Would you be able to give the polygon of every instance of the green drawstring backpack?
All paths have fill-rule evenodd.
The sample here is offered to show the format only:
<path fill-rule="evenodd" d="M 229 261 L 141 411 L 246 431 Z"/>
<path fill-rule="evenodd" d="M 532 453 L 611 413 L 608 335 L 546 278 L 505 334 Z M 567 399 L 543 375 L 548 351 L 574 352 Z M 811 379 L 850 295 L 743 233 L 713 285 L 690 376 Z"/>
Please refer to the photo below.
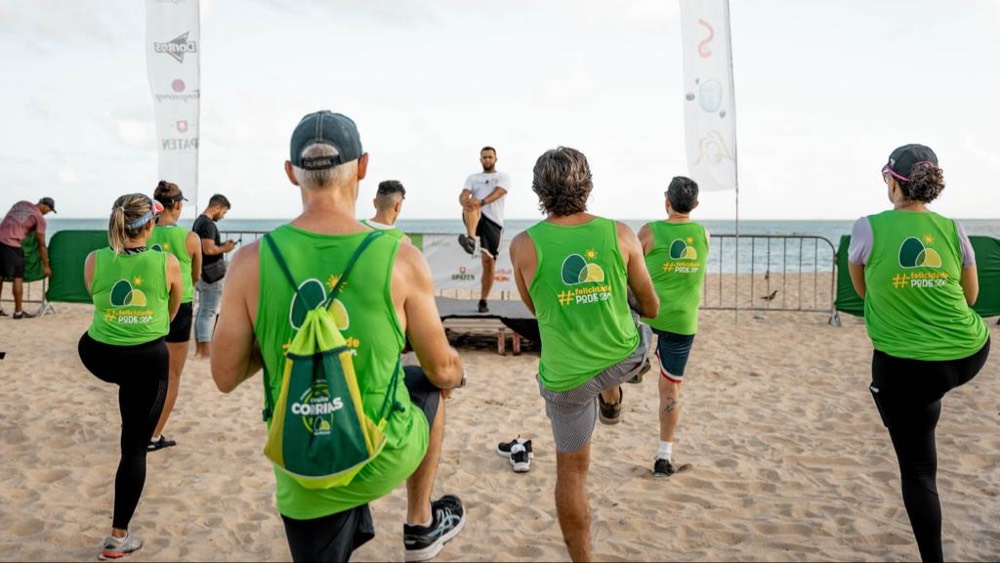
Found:
<path fill-rule="evenodd" d="M 278 468 L 308 489 L 322 489 L 347 485 L 364 466 L 380 454 L 386 442 L 384 431 L 391 409 L 399 407 L 394 400 L 401 370 L 397 361 L 377 423 L 366 416 L 353 362 L 353 355 L 338 327 L 330 308 L 342 306 L 335 299 L 358 258 L 371 242 L 384 233 L 375 230 L 357 248 L 330 294 L 316 307 L 308 311 L 285 354 L 285 366 L 277 401 L 272 397 L 266 368 L 264 375 L 266 406 L 263 419 L 270 422 L 264 454 Z M 298 297 L 299 288 L 271 236 L 267 235 L 263 238 Z"/>

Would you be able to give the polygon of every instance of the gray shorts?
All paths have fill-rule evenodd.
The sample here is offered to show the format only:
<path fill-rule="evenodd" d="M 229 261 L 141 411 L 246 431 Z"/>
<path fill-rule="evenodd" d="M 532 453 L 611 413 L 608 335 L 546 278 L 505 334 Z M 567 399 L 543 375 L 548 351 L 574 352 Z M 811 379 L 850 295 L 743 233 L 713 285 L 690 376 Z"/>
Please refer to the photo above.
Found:
<path fill-rule="evenodd" d="M 619 386 L 641 371 L 646 363 L 652 337 L 651 328 L 635 318 L 640 337 L 638 347 L 625 359 L 601 372 L 579 387 L 567 391 L 557 392 L 546 389 L 538 379 L 540 393 L 546 403 L 546 413 L 550 420 L 557 452 L 570 453 L 579 450 L 591 437 L 598 415 L 598 396 L 603 390 Z"/>

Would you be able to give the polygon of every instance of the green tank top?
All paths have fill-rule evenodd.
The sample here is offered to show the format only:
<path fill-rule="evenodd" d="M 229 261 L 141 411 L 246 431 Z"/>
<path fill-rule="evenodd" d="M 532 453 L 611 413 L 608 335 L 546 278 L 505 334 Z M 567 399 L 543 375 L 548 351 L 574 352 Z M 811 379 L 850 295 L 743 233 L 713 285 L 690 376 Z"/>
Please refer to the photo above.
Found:
<path fill-rule="evenodd" d="M 91 287 L 92 299 L 95 306 L 93 319 L 87 333 L 95 340 L 106 344 L 126 346 L 146 343 L 166 335 L 169 330 L 169 291 L 166 279 L 166 253 L 147 251 L 130 255 L 116 255 L 110 247 L 95 251 L 95 270 Z"/>
<path fill-rule="evenodd" d="M 151 249 L 167 252 L 175 256 L 180 264 L 183 291 L 181 303 L 188 303 L 193 301 L 194 293 L 194 286 L 192 280 L 192 259 L 186 248 L 186 242 L 189 231 L 177 225 L 156 226 L 147 243 Z"/>
<path fill-rule="evenodd" d="M 277 397 L 284 368 L 284 350 L 293 338 L 292 323 L 325 298 L 335 284 L 353 253 L 369 233 L 363 232 L 347 235 L 319 235 L 285 224 L 271 233 L 294 278 L 300 285 L 299 294 L 304 301 L 299 303 L 270 250 L 264 244 L 259 247 L 260 296 L 254 332 L 271 386 L 272 396 Z M 347 343 L 355 353 L 354 362 L 365 412 L 376 421 L 404 343 L 404 337 L 391 297 L 391 273 L 399 246 L 399 240 L 383 236 L 374 240 L 361 256 L 331 307 Z M 342 511 L 367 503 L 387 494 L 408 478 L 422 461 L 428 445 L 429 431 L 428 421 L 420 409 L 412 404 L 405 386 L 399 384 L 395 400 L 406 409 L 391 413 L 386 430 L 387 444 L 381 454 L 361 470 L 348 486 L 318 490 L 306 489 L 282 472 L 275 470 L 277 507 L 280 513 L 295 519 L 312 519 Z"/>
<path fill-rule="evenodd" d="M 864 309 L 867 330 L 875 349 L 899 358 L 934 361 L 965 358 L 979 351 L 989 337 L 989 330 L 982 318 L 967 304 L 961 287 L 962 257 L 957 227 L 954 221 L 931 212 L 902 212 L 892 210 L 868 217 L 873 235 L 872 250 L 864 271 L 866 290 Z"/>
<path fill-rule="evenodd" d="M 554 391 L 566 391 L 580 386 L 602 371 L 622 361 L 634 351 L 639 343 L 639 337 L 627 301 L 627 273 L 619 249 L 615 222 L 599 217 L 585 224 L 576 226 L 561 226 L 542 221 L 527 230 L 536 248 L 538 267 L 528 291 L 534 304 L 542 341 L 539 377 L 545 388 Z"/>
<path fill-rule="evenodd" d="M 376 225 L 367 219 L 363 219 L 359 221 L 369 228 L 382 231 L 389 237 L 401 240 L 404 235 L 403 231 L 394 226 L 388 228 Z"/>
<path fill-rule="evenodd" d="M 659 315 L 653 319 L 644 319 L 653 329 L 684 335 L 695 335 L 698 329 L 698 316 L 708 252 L 708 240 L 705 228 L 696 222 L 672 223 L 661 221 L 647 224 L 653 236 L 653 246 L 644 259 L 660 301 Z"/>

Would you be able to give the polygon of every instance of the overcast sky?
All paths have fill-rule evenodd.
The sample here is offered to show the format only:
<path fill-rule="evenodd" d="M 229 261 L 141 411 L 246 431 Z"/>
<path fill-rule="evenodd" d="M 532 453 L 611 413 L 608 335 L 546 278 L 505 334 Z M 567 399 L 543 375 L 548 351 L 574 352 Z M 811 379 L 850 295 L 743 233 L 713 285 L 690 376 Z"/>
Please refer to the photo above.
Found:
<path fill-rule="evenodd" d="M 323 108 L 354 117 L 371 160 L 358 207 L 364 216 L 379 179 L 399 178 L 409 190 L 403 218 L 460 218 L 457 195 L 466 175 L 479 170 L 478 148 L 492 144 L 513 182 L 506 206 L 508 219 L 539 217 L 530 182 L 536 156 L 560 144 L 580 149 L 589 157 L 595 180 L 591 211 L 616 218 L 652 218 L 662 211 L 662 193 L 672 176 L 685 173 L 681 44 L 677 0 L 511 0 L 488 2 L 473 0 L 201 0 L 201 135 L 199 207 L 216 191 L 233 201 L 232 218 L 293 217 L 300 209 L 299 197 L 282 172 L 291 130 L 303 114 Z M 879 171 L 893 147 L 910 142 L 926 143 L 937 151 L 949 186 L 932 208 L 958 218 L 996 218 L 1000 209 L 1000 0 L 731 0 L 741 219 L 849 219 L 888 207 Z M 152 107 L 146 73 L 144 1 L 136 0 L 0 0 L 0 105 L 4 110 L 0 136 L 0 205 L 4 210 L 17 200 L 54 196 L 60 217 L 105 217 L 114 197 L 133 190 L 150 193 L 158 180 Z M 711 220 L 734 217 L 734 192 L 703 193 L 697 215 Z"/>

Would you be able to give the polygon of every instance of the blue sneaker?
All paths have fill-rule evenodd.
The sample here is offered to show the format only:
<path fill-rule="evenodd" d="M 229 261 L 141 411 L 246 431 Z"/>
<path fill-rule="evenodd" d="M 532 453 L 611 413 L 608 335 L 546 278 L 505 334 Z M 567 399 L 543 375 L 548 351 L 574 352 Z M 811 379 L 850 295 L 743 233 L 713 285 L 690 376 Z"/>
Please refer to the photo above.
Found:
<path fill-rule="evenodd" d="M 466 520 L 464 507 L 462 502 L 456 495 L 446 495 L 431 503 L 432 521 L 431 526 L 412 526 L 404 523 L 403 530 L 403 539 L 405 551 L 405 561 L 409 562 L 430 560 L 440 553 L 444 545 L 458 534 L 463 528 Z"/>

